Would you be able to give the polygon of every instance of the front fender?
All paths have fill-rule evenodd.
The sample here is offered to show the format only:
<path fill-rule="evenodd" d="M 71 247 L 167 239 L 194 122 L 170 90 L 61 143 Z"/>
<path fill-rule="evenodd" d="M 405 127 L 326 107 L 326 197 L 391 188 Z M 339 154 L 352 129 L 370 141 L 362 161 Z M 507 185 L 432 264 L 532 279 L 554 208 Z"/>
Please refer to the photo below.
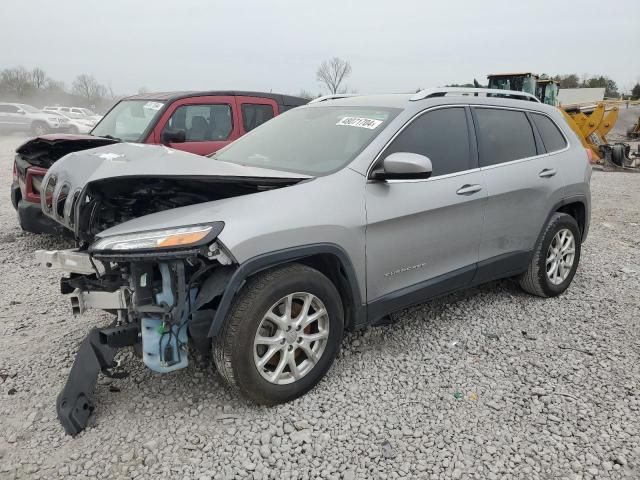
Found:
<path fill-rule="evenodd" d="M 364 325 L 366 321 L 366 307 L 364 306 L 355 270 L 347 253 L 340 246 L 330 243 L 319 243 L 280 250 L 256 256 L 240 264 L 231 277 L 225 289 L 215 313 L 209 332 L 209 337 L 214 337 L 219 333 L 236 296 L 248 278 L 259 272 L 270 268 L 322 254 L 329 254 L 336 257 L 345 273 L 348 285 L 350 298 L 353 299 L 354 318 L 352 322 L 354 326 Z"/>

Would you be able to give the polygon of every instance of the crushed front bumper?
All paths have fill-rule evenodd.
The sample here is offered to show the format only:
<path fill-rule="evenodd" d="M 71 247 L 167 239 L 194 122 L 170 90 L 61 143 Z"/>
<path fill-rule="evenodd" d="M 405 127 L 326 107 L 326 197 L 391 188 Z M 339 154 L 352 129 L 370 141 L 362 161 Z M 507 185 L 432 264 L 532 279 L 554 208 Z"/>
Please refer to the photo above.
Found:
<path fill-rule="evenodd" d="M 148 368 L 160 373 L 166 373 L 186 367 L 189 363 L 188 348 L 190 343 L 199 350 L 210 348 L 211 342 L 207 335 L 214 313 L 207 306 L 215 297 L 221 295 L 231 270 L 216 263 L 205 264 L 201 259 L 199 269 L 184 258 L 169 258 L 133 257 L 126 261 L 96 258 L 87 252 L 75 249 L 36 251 L 36 259 L 45 269 L 57 269 L 69 274 L 61 280 L 61 291 L 70 297 L 73 315 L 78 315 L 91 308 L 107 311 L 117 316 L 110 327 L 91 330 L 81 345 L 65 385 L 57 400 L 58 417 L 68 434 L 74 435 L 83 430 L 94 407 L 91 398 L 99 373 L 111 376 L 117 349 L 132 346 L 142 353 L 142 360 Z M 205 272 L 211 275 L 215 266 L 216 274 L 194 283 Z"/>

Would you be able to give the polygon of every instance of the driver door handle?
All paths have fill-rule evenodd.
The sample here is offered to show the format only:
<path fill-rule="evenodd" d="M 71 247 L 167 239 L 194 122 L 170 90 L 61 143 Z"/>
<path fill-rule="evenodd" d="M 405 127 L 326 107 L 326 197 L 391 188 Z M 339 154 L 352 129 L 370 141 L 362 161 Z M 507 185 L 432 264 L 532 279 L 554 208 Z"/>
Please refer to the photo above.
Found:
<path fill-rule="evenodd" d="M 482 190 L 482 188 L 480 185 L 476 184 L 470 185 L 472 184 L 465 184 L 455 192 L 459 195 L 470 195 L 478 192 Z"/>
<path fill-rule="evenodd" d="M 555 176 L 557 173 L 557 171 L 558 170 L 545 168 L 537 175 L 542 178 L 549 178 Z"/>

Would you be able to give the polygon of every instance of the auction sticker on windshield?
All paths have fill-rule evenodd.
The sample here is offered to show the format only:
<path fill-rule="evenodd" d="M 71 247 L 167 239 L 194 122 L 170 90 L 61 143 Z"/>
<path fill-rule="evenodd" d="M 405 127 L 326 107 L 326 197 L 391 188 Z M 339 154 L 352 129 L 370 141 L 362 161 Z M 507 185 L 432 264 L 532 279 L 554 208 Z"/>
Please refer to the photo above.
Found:
<path fill-rule="evenodd" d="M 143 108 L 154 110 L 159 110 L 162 108 L 163 104 L 164 103 L 148 101 L 150 102 L 146 102 Z"/>
<path fill-rule="evenodd" d="M 384 122 L 380 120 L 378 120 L 360 117 L 344 117 L 336 123 L 336 125 L 343 126 L 350 126 L 354 127 L 370 129 L 374 129 L 378 126 Z"/>

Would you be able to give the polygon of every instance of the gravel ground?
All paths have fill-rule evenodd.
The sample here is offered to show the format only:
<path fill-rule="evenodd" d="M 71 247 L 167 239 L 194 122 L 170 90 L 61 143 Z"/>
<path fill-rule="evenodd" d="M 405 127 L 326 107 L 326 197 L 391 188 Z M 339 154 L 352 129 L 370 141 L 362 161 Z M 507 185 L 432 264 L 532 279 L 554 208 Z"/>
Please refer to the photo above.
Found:
<path fill-rule="evenodd" d="M 592 229 L 573 286 L 558 299 L 541 299 L 526 295 L 508 281 L 496 282 L 402 312 L 397 324 L 348 335 L 335 365 L 317 388 L 299 400 L 273 408 L 257 407 L 227 392 L 213 368 L 193 368 L 163 376 L 154 374 L 124 354 L 131 376 L 124 380 L 101 381 L 97 389 L 97 410 L 90 427 L 76 438 L 66 437 L 55 416 L 55 399 L 64 382 L 78 345 L 92 325 L 105 323 L 107 316 L 97 313 L 73 319 L 67 301 L 58 292 L 57 275 L 37 269 L 32 251 L 64 244 L 60 239 L 21 233 L 6 194 L 10 185 L 12 153 L 20 137 L 0 138 L 0 292 L 0 478 L 76 478 L 259 479 L 330 478 L 334 479 L 405 478 L 640 478 L 640 301 L 638 293 L 640 270 L 640 174 L 594 173 Z"/>

